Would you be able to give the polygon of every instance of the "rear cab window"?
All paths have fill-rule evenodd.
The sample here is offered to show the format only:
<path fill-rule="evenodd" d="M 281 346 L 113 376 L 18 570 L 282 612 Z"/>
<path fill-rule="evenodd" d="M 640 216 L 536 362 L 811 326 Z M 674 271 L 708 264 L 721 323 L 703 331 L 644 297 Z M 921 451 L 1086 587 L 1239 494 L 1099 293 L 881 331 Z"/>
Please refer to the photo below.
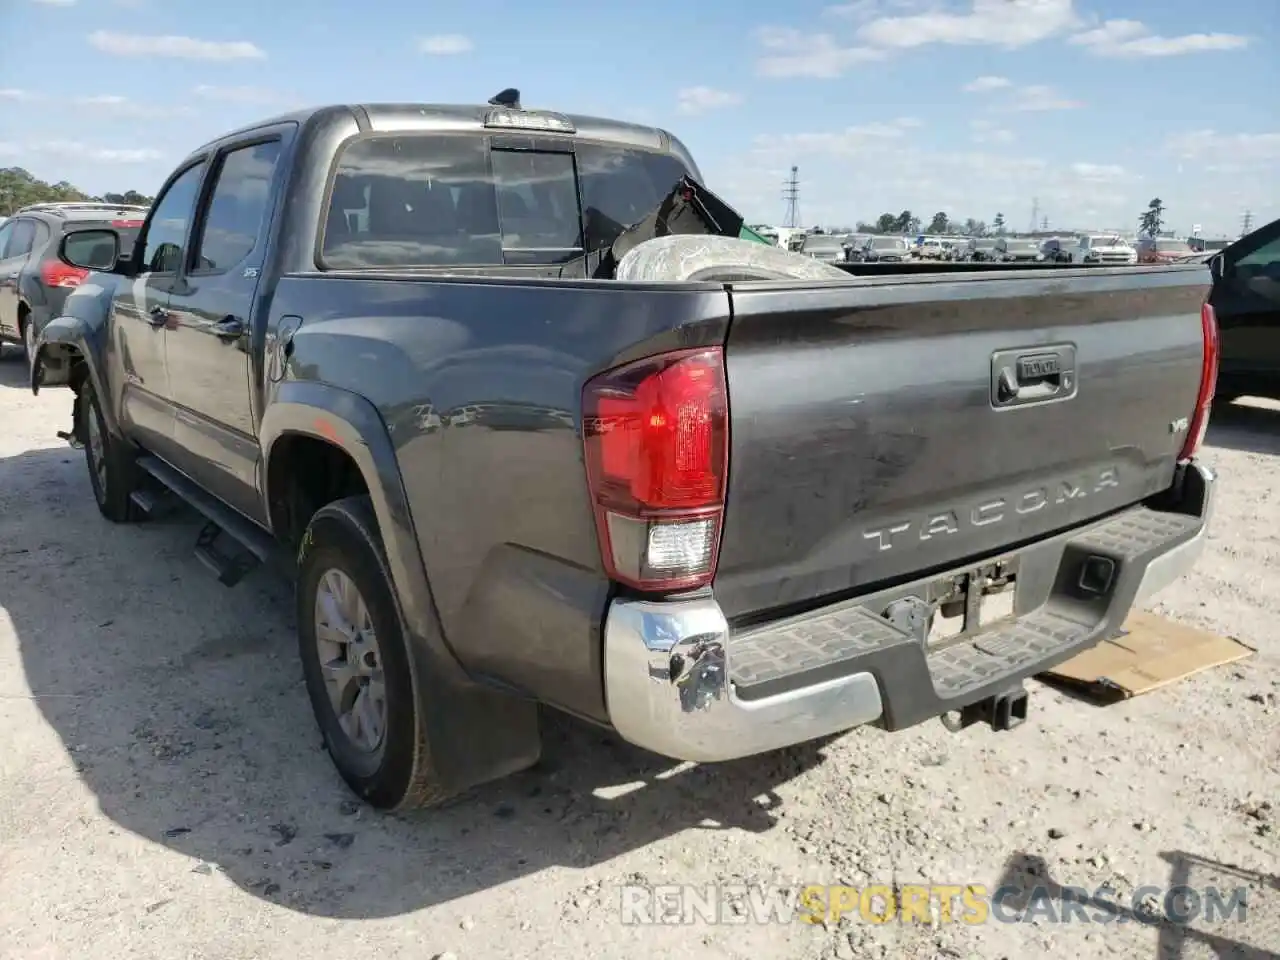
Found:
<path fill-rule="evenodd" d="M 363 138 L 347 144 L 340 153 L 323 225 L 321 263 L 329 269 L 562 265 L 612 244 L 622 230 L 648 215 L 687 170 L 674 156 L 618 146 L 572 141 L 553 143 L 546 149 L 509 149 L 481 134 L 440 135 L 409 134 Z"/>

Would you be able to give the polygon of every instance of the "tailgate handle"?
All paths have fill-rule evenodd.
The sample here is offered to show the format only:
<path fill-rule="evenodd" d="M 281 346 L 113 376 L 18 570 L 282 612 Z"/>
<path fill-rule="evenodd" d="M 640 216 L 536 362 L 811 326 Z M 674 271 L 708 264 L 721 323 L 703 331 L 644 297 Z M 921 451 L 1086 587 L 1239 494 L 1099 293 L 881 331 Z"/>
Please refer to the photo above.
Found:
<path fill-rule="evenodd" d="M 1073 345 L 1063 345 L 1056 347 L 999 351 L 993 357 L 992 403 L 997 407 L 1020 405 L 1062 398 L 1075 394 L 1075 349 Z"/>

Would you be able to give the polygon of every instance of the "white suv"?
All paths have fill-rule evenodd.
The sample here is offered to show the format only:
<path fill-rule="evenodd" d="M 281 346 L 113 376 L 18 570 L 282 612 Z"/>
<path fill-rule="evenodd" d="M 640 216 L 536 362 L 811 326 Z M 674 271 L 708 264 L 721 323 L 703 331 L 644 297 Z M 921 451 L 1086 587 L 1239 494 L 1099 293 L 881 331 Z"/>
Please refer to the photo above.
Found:
<path fill-rule="evenodd" d="M 1132 265 L 1137 263 L 1137 249 L 1121 237 L 1114 235 L 1092 235 L 1082 237 L 1073 258 L 1075 262 L 1094 264 Z"/>

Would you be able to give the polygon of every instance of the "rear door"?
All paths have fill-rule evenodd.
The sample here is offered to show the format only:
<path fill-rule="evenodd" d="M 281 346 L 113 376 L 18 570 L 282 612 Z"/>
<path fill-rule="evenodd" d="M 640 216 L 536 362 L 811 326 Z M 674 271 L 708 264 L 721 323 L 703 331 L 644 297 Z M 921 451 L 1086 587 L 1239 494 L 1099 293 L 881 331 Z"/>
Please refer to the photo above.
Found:
<path fill-rule="evenodd" d="M 1069 279 L 1038 272 L 1032 277 L 989 275 L 859 279 L 822 285 L 740 284 L 731 287 L 733 317 L 725 351 L 731 419 L 730 478 L 715 590 L 728 615 L 738 617 L 868 589 L 874 585 L 951 567 L 1114 511 L 1168 487 L 1184 437 L 1177 424 L 1196 407 L 1203 345 L 1200 314 L 1208 271 L 1173 266 L 1164 270 L 1075 272 Z"/>
<path fill-rule="evenodd" d="M 256 479 L 259 454 L 251 393 L 252 371 L 250 362 L 252 314 L 266 247 L 266 233 L 278 191 L 274 189 L 283 144 L 280 132 L 225 146 L 214 159 L 214 172 L 199 209 L 192 248 L 184 270 L 172 288 L 168 306 L 169 323 L 164 346 L 175 419 L 176 466 L 237 510 L 257 521 L 264 520 Z"/>

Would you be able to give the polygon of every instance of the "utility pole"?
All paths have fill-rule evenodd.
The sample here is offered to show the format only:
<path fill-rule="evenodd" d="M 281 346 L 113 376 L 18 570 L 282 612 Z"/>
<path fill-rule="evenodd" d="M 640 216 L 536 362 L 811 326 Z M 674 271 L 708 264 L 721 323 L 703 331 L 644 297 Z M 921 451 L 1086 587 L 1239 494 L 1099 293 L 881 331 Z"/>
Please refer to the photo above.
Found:
<path fill-rule="evenodd" d="M 1030 232 L 1035 233 L 1040 217 L 1040 210 L 1037 196 L 1032 198 L 1032 205 L 1030 227 Z"/>
<path fill-rule="evenodd" d="M 790 176 L 784 183 L 783 198 L 787 203 L 784 220 L 784 226 L 790 228 L 800 228 L 799 191 L 798 166 L 793 165 L 790 169 Z"/>
<path fill-rule="evenodd" d="M 1247 209 L 1243 212 L 1242 221 L 1242 236 L 1246 235 L 1251 232 L 1252 222 L 1252 215 L 1251 210 Z"/>
<path fill-rule="evenodd" d="M 1042 218 L 1041 227 L 1042 231 L 1048 232 L 1049 228 L 1049 219 L 1047 215 Z"/>

